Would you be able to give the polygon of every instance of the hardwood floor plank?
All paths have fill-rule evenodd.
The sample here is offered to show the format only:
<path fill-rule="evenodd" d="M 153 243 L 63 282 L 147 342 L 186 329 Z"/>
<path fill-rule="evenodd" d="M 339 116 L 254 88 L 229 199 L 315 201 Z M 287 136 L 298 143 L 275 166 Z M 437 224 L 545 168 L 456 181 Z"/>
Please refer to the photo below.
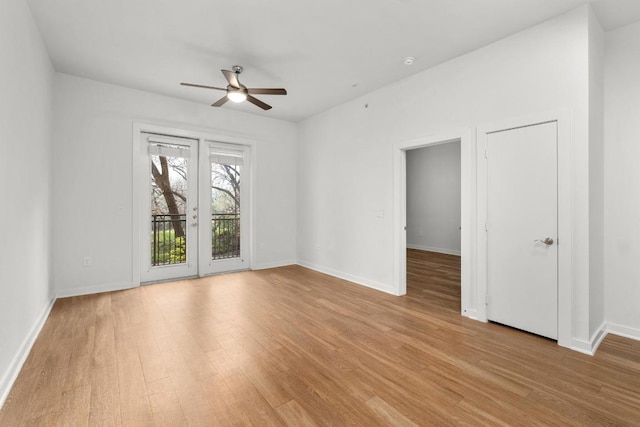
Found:
<path fill-rule="evenodd" d="M 419 425 L 412 421 L 382 399 L 377 396 L 374 396 L 365 403 L 374 410 L 380 417 L 391 425 L 398 427 L 416 427 Z"/>
<path fill-rule="evenodd" d="M 318 426 L 311 416 L 294 400 L 291 400 L 281 405 L 276 410 L 287 426 L 296 427 L 313 427 Z"/>
<path fill-rule="evenodd" d="M 153 425 L 153 419 L 151 407 L 149 402 L 148 395 L 144 374 L 138 353 L 138 349 L 135 339 L 135 333 L 130 334 L 124 333 L 116 336 L 116 352 L 118 379 L 119 403 L 122 421 L 123 425 Z"/>
<path fill-rule="evenodd" d="M 610 335 L 603 341 L 597 354 L 592 357 L 561 348 L 553 341 L 496 324 L 477 322 L 460 316 L 460 257 L 408 250 L 407 295 L 399 298 L 297 266 L 230 274 L 146 286 L 129 290 L 57 300 L 0 414 L 0 425 L 159 425 L 258 425 L 364 425 L 368 426 L 409 425 L 533 426 L 540 425 L 640 425 L 640 342 Z"/>
<path fill-rule="evenodd" d="M 206 397 L 219 425 L 248 424 L 248 420 L 241 410 L 242 401 L 237 401 L 235 396 L 231 392 L 223 375 L 216 375 L 202 380 L 202 387 Z"/>
<path fill-rule="evenodd" d="M 254 386 L 266 401 L 274 408 L 276 408 L 292 400 L 293 396 L 286 392 L 286 391 L 278 380 L 277 375 L 266 375 L 260 372 L 251 372 L 253 373 L 246 374 L 249 381 L 251 381 Z"/>
<path fill-rule="evenodd" d="M 120 409 L 120 397 L 119 399 L 117 364 L 108 364 L 110 365 L 92 367 L 92 371 L 89 425 L 111 425 L 115 426 L 122 425 Z"/>
<path fill-rule="evenodd" d="M 146 383 L 149 384 L 168 377 L 168 374 L 158 345 L 153 332 L 148 329 L 144 331 L 137 331 L 135 338 L 135 343 L 137 347 L 137 351 L 142 372 L 144 378 Z"/>
<path fill-rule="evenodd" d="M 190 361 L 185 358 L 179 346 L 169 337 L 163 337 L 157 341 L 173 388 L 179 401 L 182 411 L 187 423 L 196 425 L 204 420 L 217 420 L 210 406 L 198 377 L 193 374 L 194 367 L 190 366 Z"/>
<path fill-rule="evenodd" d="M 74 389 L 70 391 L 64 392 L 59 411 L 56 415 L 56 418 L 48 425 L 76 426 L 85 425 L 89 425 L 90 409 L 91 389 L 91 385 L 86 385 Z"/>
<path fill-rule="evenodd" d="M 178 398 L 171 382 L 170 378 L 166 377 L 147 384 L 147 388 L 149 393 L 149 401 L 151 408 L 154 421 L 156 425 L 184 426 L 188 424 L 184 415 Z"/>

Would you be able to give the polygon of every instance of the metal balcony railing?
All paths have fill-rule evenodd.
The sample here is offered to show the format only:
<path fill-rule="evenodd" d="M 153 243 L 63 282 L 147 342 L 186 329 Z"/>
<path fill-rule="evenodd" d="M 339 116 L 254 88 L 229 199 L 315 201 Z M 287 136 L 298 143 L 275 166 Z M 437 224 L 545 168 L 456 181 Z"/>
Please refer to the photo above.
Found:
<path fill-rule="evenodd" d="M 156 266 L 186 263 L 186 215 L 151 215 L 151 265 Z"/>
<path fill-rule="evenodd" d="M 214 213 L 212 216 L 212 260 L 234 258 L 240 256 L 240 218 L 239 214 Z"/>
<path fill-rule="evenodd" d="M 151 266 L 158 266 L 186 263 L 186 237 L 187 227 L 186 214 L 176 215 L 163 214 L 151 216 Z M 211 247 L 211 255 L 213 260 L 233 258 L 240 256 L 240 215 L 233 213 L 213 213 L 211 221 L 211 230 L 212 234 Z"/>

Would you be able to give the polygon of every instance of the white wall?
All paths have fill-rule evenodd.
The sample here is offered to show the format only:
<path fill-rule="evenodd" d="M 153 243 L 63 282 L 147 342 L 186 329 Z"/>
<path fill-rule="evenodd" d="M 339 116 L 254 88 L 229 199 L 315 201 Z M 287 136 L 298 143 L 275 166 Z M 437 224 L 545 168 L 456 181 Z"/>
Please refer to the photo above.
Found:
<path fill-rule="evenodd" d="M 589 260 L 590 266 L 589 323 L 589 334 L 592 340 L 598 339 L 593 335 L 604 333 L 605 309 L 605 283 L 604 226 L 604 206 L 605 202 L 604 183 L 604 67 L 605 44 L 604 32 L 594 13 L 590 10 L 589 19 L 589 206 L 589 245 L 590 251 Z"/>
<path fill-rule="evenodd" d="M 50 162 L 51 142 L 50 138 L 53 70 L 40 36 L 24 0 L 2 0 L 0 4 L 0 109 L 0 181 L 3 188 L 0 209 L 0 223 L 2 227 L 2 243 L 0 247 L 0 407 L 3 402 L 50 307 L 51 302 L 50 277 L 49 225 L 50 205 L 49 189 L 51 174 Z"/>
<path fill-rule="evenodd" d="M 301 122 L 299 129 L 298 170 L 298 255 L 301 264 L 389 292 L 393 292 L 393 205 L 393 144 L 460 128 L 473 128 L 484 123 L 553 110 L 565 110 L 571 113 L 572 179 L 574 186 L 571 235 L 573 242 L 572 334 L 575 340 L 589 342 L 589 219 L 588 30 L 589 8 L 586 6 L 389 86 Z M 478 301 L 469 301 L 473 309 Z"/>
<path fill-rule="evenodd" d="M 640 133 L 640 79 L 640 22 L 606 33 L 605 88 L 605 191 L 606 199 L 605 222 L 605 245 L 606 317 L 611 330 L 640 339 Z"/>
<path fill-rule="evenodd" d="M 461 247 L 461 147 L 460 140 L 443 144 L 435 145 L 407 151 L 406 157 L 407 229 L 407 247 L 417 249 L 460 255 Z"/>
<path fill-rule="evenodd" d="M 131 287 L 133 275 L 132 259 L 139 255 L 132 253 L 133 239 L 139 239 L 132 231 L 132 125 L 138 122 L 225 135 L 257 141 L 257 198 L 255 209 L 257 221 L 256 249 L 258 255 L 252 261 L 253 268 L 295 263 L 296 259 L 296 124 L 221 108 L 216 108 L 56 73 L 55 79 L 54 124 L 54 144 L 53 279 L 57 295 L 73 295 L 127 287 Z M 91 266 L 82 266 L 84 256 L 92 257 Z M 118 207 L 124 208 L 125 215 L 117 215 Z"/>

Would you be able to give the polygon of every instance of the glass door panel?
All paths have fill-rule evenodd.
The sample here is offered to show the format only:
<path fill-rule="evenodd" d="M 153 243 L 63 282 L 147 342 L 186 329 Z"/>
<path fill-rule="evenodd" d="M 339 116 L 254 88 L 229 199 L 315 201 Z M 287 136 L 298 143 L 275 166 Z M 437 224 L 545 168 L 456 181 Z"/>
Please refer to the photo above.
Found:
<path fill-rule="evenodd" d="M 248 180 L 248 169 L 246 165 L 248 159 L 246 147 L 217 143 L 210 143 L 207 167 L 210 173 L 207 185 L 209 192 L 207 203 L 211 220 L 209 225 L 201 234 L 203 242 L 201 246 L 203 257 L 203 274 L 209 274 L 227 271 L 245 269 L 249 267 L 246 256 L 248 216 L 245 211 L 247 197 L 244 193 L 245 184 Z"/>
<path fill-rule="evenodd" d="M 143 229 L 142 250 L 147 255 L 143 257 L 143 267 L 141 273 L 141 282 L 154 281 L 197 274 L 197 195 L 197 141 L 193 140 L 143 134 L 143 142 L 146 146 L 148 155 L 147 164 L 146 214 L 142 215 Z"/>

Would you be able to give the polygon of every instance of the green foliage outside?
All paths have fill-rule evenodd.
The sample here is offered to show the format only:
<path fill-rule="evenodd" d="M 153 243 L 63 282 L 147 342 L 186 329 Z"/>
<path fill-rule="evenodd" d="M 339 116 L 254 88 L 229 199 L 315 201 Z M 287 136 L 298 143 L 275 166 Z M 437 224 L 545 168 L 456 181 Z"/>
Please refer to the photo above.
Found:
<path fill-rule="evenodd" d="M 155 266 L 177 264 L 186 262 L 186 239 L 183 237 L 175 237 L 175 231 L 172 229 L 158 232 L 154 241 L 154 233 L 151 233 L 151 264 Z M 212 221 L 212 259 L 218 259 L 227 258 L 239 255 L 240 247 L 240 221 L 238 217 L 226 219 L 217 219 Z"/>
<path fill-rule="evenodd" d="M 151 259 L 152 265 L 162 265 L 184 263 L 186 262 L 186 239 L 182 237 L 175 238 L 174 230 L 167 230 L 157 232 L 157 241 L 154 242 L 154 234 L 151 232 L 151 239 L 152 249 Z"/>
<path fill-rule="evenodd" d="M 212 255 L 213 259 L 231 257 L 229 256 L 239 255 L 239 239 L 240 235 L 239 218 L 230 218 L 228 219 L 214 219 L 212 222 Z"/>

